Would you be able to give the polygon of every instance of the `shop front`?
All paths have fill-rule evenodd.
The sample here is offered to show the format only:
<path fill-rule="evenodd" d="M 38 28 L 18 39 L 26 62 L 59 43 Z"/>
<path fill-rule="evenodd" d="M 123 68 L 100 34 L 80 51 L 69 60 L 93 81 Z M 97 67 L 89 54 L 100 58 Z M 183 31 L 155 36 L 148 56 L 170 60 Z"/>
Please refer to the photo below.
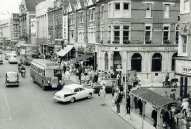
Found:
<path fill-rule="evenodd" d="M 135 70 L 137 73 L 138 79 L 139 77 L 142 82 L 163 82 L 164 79 L 167 73 L 171 74 L 170 75 L 170 79 L 174 77 L 175 61 L 176 56 L 177 58 L 177 45 L 174 44 L 170 45 L 162 45 L 146 44 L 148 45 L 142 44 L 138 44 L 140 45 L 134 44 L 122 45 L 113 44 L 109 44 L 107 45 L 98 45 L 98 52 L 97 56 L 98 70 L 101 70 L 116 71 L 117 67 L 118 66 L 122 66 L 122 74 L 124 74 L 125 69 L 130 70 Z"/>

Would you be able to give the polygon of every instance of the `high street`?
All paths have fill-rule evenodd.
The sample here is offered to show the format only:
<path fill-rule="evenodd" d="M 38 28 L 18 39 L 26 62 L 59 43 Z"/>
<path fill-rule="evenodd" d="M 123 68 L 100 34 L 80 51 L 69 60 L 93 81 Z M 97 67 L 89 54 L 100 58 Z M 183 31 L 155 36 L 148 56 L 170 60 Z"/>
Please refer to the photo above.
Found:
<path fill-rule="evenodd" d="M 37 85 L 32 83 L 30 76 L 30 66 L 26 66 L 27 73 L 26 74 L 26 78 L 22 78 L 20 75 L 20 87 L 10 87 L 6 88 L 5 83 L 5 73 L 8 71 L 17 71 L 17 64 L 9 64 L 7 60 L 4 60 L 4 65 L 0 65 L 0 129 L 133 129 L 130 125 L 115 114 L 111 110 L 111 94 L 108 94 L 106 100 L 106 106 L 101 106 L 99 100 L 98 95 L 94 94 L 92 99 L 87 99 L 75 102 L 76 103 L 59 103 L 53 101 L 52 97 L 54 92 L 58 90 L 50 90 L 44 91 Z M 4 55 L 0 55 L 3 59 L 4 59 Z M 71 83 L 70 81 L 66 83 Z"/>

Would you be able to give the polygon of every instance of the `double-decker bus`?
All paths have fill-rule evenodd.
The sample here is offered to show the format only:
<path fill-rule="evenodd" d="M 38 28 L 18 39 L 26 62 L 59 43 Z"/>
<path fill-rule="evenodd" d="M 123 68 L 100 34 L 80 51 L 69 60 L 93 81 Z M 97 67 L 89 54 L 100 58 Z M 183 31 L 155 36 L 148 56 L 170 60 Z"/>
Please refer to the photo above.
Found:
<path fill-rule="evenodd" d="M 21 44 L 20 47 L 20 61 L 21 63 L 26 65 L 30 65 L 31 61 L 34 59 L 38 59 L 38 50 L 37 45 L 33 44 Z"/>
<path fill-rule="evenodd" d="M 43 59 L 35 59 L 31 62 L 30 75 L 34 83 L 36 83 L 41 86 L 43 90 L 47 89 L 48 87 L 62 89 L 64 82 L 62 78 L 62 73 L 61 69 L 60 64 L 49 60 Z"/>

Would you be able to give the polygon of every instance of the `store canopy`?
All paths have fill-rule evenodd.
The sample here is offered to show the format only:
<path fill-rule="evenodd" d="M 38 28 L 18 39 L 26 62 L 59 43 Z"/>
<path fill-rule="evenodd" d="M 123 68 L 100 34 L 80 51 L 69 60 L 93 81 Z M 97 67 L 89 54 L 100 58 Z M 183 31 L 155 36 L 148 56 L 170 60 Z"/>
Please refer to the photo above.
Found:
<path fill-rule="evenodd" d="M 78 57 L 71 60 L 71 61 L 75 62 L 80 61 L 87 59 L 91 57 L 93 57 L 93 55 L 85 55 Z"/>
<path fill-rule="evenodd" d="M 71 49 L 75 46 L 73 45 L 67 45 L 65 48 L 58 52 L 57 51 L 57 55 L 62 57 L 66 55 L 70 50 L 71 52 Z"/>
<path fill-rule="evenodd" d="M 157 107 L 161 108 L 159 107 L 163 107 L 169 104 L 177 103 L 177 101 L 171 99 L 160 95 L 148 89 L 138 89 L 136 90 L 135 90 L 131 92 L 132 94 L 133 95 L 141 99 L 146 102 L 150 103 L 154 106 Z"/>
<path fill-rule="evenodd" d="M 21 44 L 25 44 L 25 41 L 20 41 L 14 46 L 16 47 L 20 47 Z"/>

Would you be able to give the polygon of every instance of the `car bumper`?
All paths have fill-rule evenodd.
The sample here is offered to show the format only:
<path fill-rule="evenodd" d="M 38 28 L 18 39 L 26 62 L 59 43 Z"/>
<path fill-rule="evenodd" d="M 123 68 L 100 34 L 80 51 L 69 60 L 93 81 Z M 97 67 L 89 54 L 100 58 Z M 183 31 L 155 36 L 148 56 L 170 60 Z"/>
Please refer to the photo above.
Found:
<path fill-rule="evenodd" d="M 53 98 L 55 101 L 64 102 L 69 102 L 61 98 L 56 97 L 58 96 L 53 96 Z"/>
<path fill-rule="evenodd" d="M 19 85 L 19 82 L 9 82 L 11 83 L 6 82 L 5 84 L 8 86 Z"/>
<path fill-rule="evenodd" d="M 17 63 L 17 61 L 9 61 L 9 63 Z"/>

